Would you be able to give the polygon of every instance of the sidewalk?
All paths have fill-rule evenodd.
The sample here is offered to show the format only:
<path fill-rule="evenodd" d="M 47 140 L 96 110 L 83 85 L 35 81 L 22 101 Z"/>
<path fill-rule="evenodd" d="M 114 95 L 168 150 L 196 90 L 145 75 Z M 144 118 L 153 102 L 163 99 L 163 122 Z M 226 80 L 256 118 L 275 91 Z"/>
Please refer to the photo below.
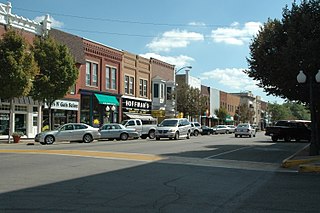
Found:
<path fill-rule="evenodd" d="M 318 156 L 309 156 L 309 147 L 310 143 L 296 153 L 283 161 L 281 167 L 286 168 L 297 170 L 298 172 L 305 173 L 320 173 L 320 155 Z"/>
<path fill-rule="evenodd" d="M 8 139 L 7 138 L 5 139 L 1 138 L 0 141 L 0 145 L 3 144 L 8 144 L 12 145 L 10 144 L 14 145 L 21 144 L 25 144 L 29 145 L 30 144 L 31 146 L 32 142 L 34 145 L 35 141 L 34 143 L 34 138 L 21 138 L 19 142 L 20 143 L 14 143 L 12 138 L 10 143 L 8 143 Z"/>

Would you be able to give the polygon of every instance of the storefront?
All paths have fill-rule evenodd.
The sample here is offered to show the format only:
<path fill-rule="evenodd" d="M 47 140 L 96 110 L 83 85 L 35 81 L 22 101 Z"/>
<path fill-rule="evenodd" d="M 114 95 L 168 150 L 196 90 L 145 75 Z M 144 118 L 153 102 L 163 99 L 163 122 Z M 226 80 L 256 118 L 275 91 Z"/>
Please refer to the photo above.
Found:
<path fill-rule="evenodd" d="M 128 119 L 131 118 L 141 119 L 143 123 L 147 124 L 148 123 L 155 123 L 153 122 L 157 120 L 151 116 L 151 100 L 146 99 L 136 98 L 126 96 L 122 96 L 122 120 Z"/>
<path fill-rule="evenodd" d="M 119 102 L 116 96 L 108 94 L 96 93 L 89 91 L 81 91 L 81 101 L 80 120 L 82 123 L 86 123 L 90 125 L 98 127 L 105 123 L 119 123 Z"/>
<path fill-rule="evenodd" d="M 13 111 L 11 123 L 13 128 L 12 131 L 15 132 L 21 132 L 26 136 L 24 137 L 32 138 L 40 131 L 38 126 L 40 119 L 39 114 L 41 114 L 41 106 L 37 101 L 33 101 L 30 97 L 23 97 L 21 98 L 15 98 L 13 102 Z M 0 138 L 7 138 L 9 131 L 10 103 L 4 100 L 0 100 Z"/>
<path fill-rule="evenodd" d="M 69 100 L 57 100 L 52 104 L 51 109 L 52 127 L 55 128 L 66 123 L 76 123 L 77 121 L 77 114 L 79 110 L 79 101 Z M 49 112 L 48 107 L 46 104 L 43 110 L 43 115 L 42 130 L 44 130 L 48 127 L 49 121 Z"/>

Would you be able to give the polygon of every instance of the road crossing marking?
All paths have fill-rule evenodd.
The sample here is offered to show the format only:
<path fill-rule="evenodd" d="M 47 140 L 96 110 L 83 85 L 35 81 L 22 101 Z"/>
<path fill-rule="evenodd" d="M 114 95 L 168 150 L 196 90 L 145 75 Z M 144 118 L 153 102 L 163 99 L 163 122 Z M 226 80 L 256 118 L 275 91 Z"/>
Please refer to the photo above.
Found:
<path fill-rule="evenodd" d="M 12 153 L 33 154 L 44 154 L 65 155 L 70 156 L 91 157 L 97 158 L 114 159 L 128 160 L 139 161 L 148 161 L 146 162 L 158 161 L 164 159 L 164 158 L 157 155 L 146 154 L 134 153 L 112 152 L 93 151 L 81 150 L 32 150 L 12 149 L 0 149 L 0 153 Z"/>

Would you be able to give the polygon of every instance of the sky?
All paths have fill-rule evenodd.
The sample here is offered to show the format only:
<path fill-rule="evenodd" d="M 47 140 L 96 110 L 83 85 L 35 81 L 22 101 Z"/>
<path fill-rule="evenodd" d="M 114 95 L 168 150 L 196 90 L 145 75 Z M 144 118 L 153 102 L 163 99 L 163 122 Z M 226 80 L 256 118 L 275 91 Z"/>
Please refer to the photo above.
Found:
<path fill-rule="evenodd" d="M 269 19 L 281 19 L 283 9 L 286 5 L 290 8 L 294 0 L 158 0 L 124 0 L 120 1 L 110 0 L 12 0 L 12 13 L 36 21 L 42 20 L 47 13 L 51 16 L 54 28 L 92 40 L 114 48 L 127 51 L 147 58 L 151 57 L 159 59 L 175 66 L 177 70 L 186 66 L 193 66 L 189 74 L 200 79 L 202 84 L 229 93 L 234 93 L 250 91 L 257 96 L 261 96 L 262 100 L 274 103 L 281 103 L 285 100 L 272 96 L 267 96 L 263 89 L 256 86 L 257 82 L 248 77 L 242 70 L 248 69 L 247 59 L 250 55 L 249 46 L 253 38 L 258 32 L 261 26 Z M 178 72 L 184 74 L 184 68 Z M 0 0 L 1 4 L 8 1 Z"/>

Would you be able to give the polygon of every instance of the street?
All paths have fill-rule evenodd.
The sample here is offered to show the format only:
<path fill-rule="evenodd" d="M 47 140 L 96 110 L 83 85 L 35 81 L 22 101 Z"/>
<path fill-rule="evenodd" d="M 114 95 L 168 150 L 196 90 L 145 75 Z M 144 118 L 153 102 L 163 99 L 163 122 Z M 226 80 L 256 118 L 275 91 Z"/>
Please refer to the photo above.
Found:
<path fill-rule="evenodd" d="M 159 141 L 146 139 L 122 141 L 95 141 L 91 144 L 77 143 L 57 143 L 50 145 L 0 144 L 0 150 L 0 212 L 140 212 L 264 212 L 318 212 L 320 185 L 318 174 L 301 174 L 289 169 L 283 169 L 279 167 L 283 160 L 307 145 L 307 143 L 274 143 L 261 132 L 257 132 L 257 137 L 249 138 L 235 138 L 233 134 L 224 135 L 197 136 L 190 139 L 170 140 L 163 139 Z"/>

